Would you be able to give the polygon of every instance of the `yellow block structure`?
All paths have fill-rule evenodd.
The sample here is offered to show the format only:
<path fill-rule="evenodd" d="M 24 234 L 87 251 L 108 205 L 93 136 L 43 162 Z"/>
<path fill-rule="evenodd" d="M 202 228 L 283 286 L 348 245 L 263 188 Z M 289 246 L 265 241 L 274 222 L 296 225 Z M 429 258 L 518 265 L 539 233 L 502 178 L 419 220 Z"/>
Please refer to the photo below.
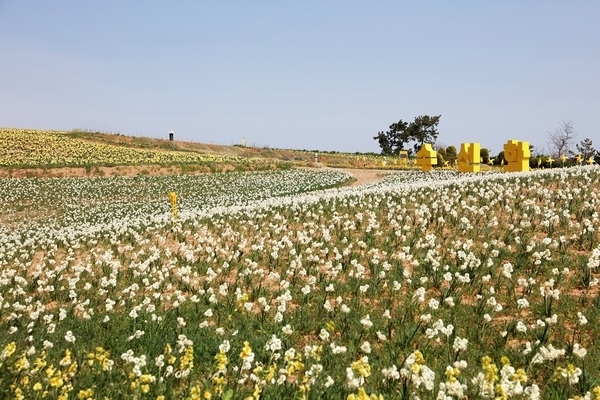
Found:
<path fill-rule="evenodd" d="M 504 146 L 504 158 L 507 160 L 507 164 L 502 167 L 505 172 L 514 172 L 529 171 L 530 147 L 529 142 L 516 140 L 509 140 Z"/>
<path fill-rule="evenodd" d="M 480 143 L 462 143 L 460 153 L 457 155 L 458 169 L 459 172 L 480 172 L 480 165 L 481 161 L 480 152 Z"/>
<path fill-rule="evenodd" d="M 433 165 L 437 165 L 437 152 L 432 148 L 431 144 L 426 143 L 425 142 L 417 153 L 417 165 L 425 172 L 431 171 Z"/>

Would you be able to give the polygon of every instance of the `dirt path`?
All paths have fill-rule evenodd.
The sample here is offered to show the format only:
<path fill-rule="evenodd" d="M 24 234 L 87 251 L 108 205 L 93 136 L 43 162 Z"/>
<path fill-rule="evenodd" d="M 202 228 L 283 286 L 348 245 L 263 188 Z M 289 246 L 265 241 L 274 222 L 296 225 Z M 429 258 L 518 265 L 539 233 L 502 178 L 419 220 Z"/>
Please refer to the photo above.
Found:
<path fill-rule="evenodd" d="M 348 173 L 352 175 L 356 180 L 348 186 L 361 186 L 368 183 L 374 182 L 381 181 L 386 171 L 381 170 L 361 169 L 342 169 L 343 171 Z"/>

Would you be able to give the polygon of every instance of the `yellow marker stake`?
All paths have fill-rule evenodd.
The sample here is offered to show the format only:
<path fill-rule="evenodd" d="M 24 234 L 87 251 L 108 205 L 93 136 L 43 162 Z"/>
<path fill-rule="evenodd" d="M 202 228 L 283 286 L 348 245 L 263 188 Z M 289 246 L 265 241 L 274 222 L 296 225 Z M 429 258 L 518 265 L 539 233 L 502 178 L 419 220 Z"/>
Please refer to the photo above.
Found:
<path fill-rule="evenodd" d="M 177 195 L 174 193 L 176 192 L 170 192 L 169 199 L 170 197 L 170 201 L 172 208 L 172 216 L 173 220 L 177 219 L 178 215 L 177 202 Z"/>

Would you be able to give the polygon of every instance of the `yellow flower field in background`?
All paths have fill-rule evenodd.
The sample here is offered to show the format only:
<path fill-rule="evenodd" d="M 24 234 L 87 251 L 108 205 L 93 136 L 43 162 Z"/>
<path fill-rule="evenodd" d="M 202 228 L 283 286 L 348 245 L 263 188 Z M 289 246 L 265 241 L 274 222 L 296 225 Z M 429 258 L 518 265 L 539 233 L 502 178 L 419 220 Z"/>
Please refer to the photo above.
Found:
<path fill-rule="evenodd" d="M 143 149 L 93 142 L 72 137 L 68 132 L 1 128 L 0 133 L 0 166 L 11 167 L 49 167 L 99 165 L 136 165 L 159 164 L 204 163 L 210 162 L 225 163 L 238 163 L 242 161 L 241 157 L 206 154 L 188 151 L 169 151 L 158 149 Z"/>

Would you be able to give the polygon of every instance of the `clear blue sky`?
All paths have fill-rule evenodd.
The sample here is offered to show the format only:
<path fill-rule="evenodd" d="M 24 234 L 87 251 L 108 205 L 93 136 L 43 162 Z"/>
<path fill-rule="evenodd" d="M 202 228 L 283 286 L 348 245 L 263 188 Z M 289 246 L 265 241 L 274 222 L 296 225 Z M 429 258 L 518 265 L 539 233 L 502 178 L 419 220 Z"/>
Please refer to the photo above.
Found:
<path fill-rule="evenodd" d="M 461 142 L 478 141 L 496 154 L 508 139 L 529 140 L 536 148 L 546 147 L 548 132 L 556 129 L 562 121 L 573 121 L 578 143 L 588 136 L 600 148 L 599 110 L 600 106 L 600 1 L 349 1 L 230 1 L 0 0 L 0 126 L 67 130 L 78 128 L 164 138 L 172 128 L 177 139 L 220 144 L 238 144 L 245 137 L 248 145 L 298 149 L 379 152 L 378 144 L 372 137 L 400 119 L 412 121 L 418 114 L 441 115 L 438 143 L 459 146 Z"/>

